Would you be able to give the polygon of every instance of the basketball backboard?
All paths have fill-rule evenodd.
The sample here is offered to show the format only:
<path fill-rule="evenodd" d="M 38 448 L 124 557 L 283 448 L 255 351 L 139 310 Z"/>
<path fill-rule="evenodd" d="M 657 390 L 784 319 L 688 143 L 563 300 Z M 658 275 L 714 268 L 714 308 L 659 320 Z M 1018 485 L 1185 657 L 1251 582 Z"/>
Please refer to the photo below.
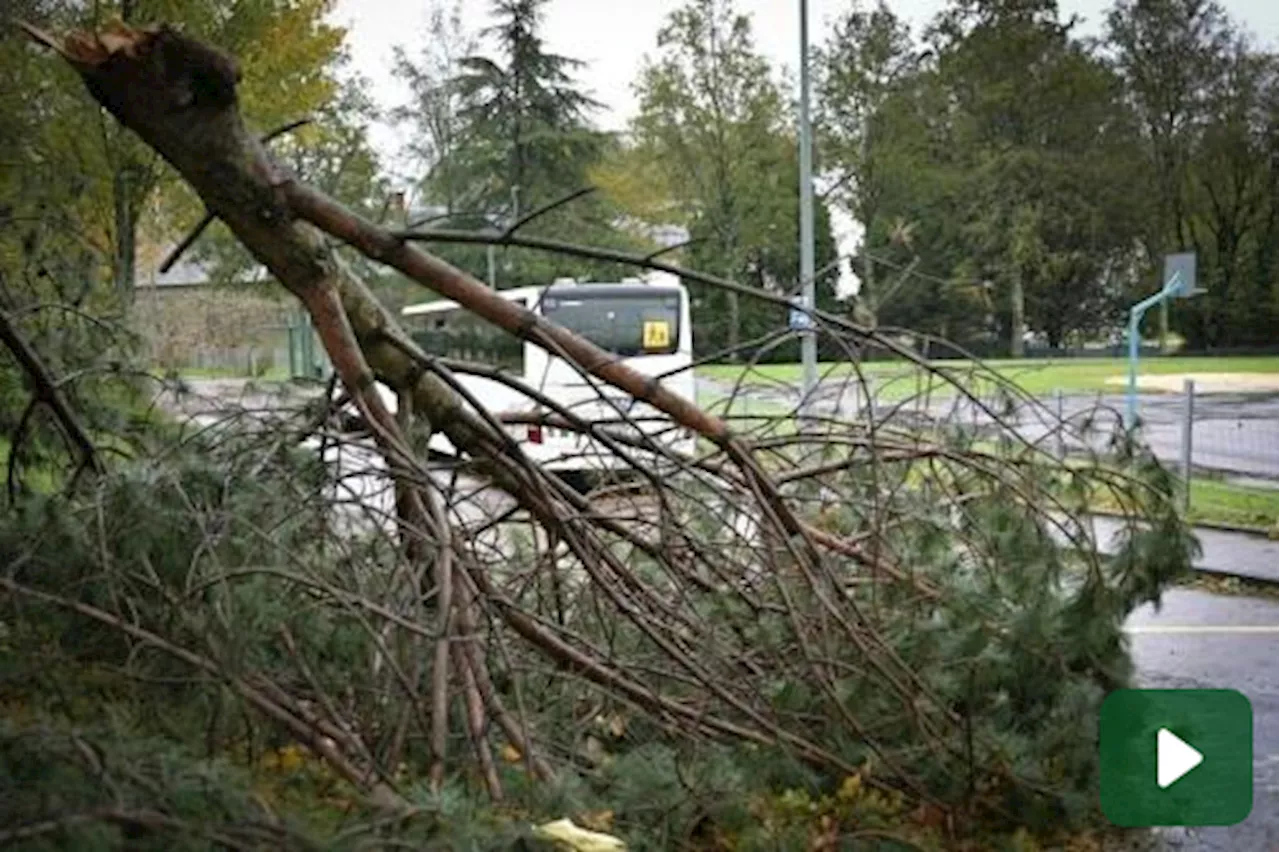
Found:
<path fill-rule="evenodd" d="M 1164 259 L 1164 286 L 1169 287 L 1173 283 L 1172 295 L 1179 298 L 1188 298 L 1203 292 L 1202 288 L 1197 288 L 1196 269 L 1196 254 L 1192 252 L 1167 254 Z"/>

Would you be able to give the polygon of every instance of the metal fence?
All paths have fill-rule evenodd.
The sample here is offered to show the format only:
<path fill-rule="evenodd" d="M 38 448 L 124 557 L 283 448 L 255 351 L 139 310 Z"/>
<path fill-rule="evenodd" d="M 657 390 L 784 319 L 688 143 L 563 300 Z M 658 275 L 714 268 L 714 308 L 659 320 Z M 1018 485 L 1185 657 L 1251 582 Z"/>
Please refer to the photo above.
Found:
<path fill-rule="evenodd" d="M 1034 399 L 975 398 L 946 394 L 931 398 L 912 389 L 868 377 L 865 385 L 821 388 L 814 404 L 818 414 L 842 417 L 864 417 L 869 407 L 878 416 L 900 424 L 960 429 L 979 437 L 1012 425 L 1020 437 L 1064 458 L 1087 451 L 1107 455 L 1123 432 L 1123 394 L 1059 391 Z M 1205 389 L 1186 378 L 1180 392 L 1144 393 L 1138 395 L 1138 436 L 1162 463 L 1178 471 L 1184 480 L 1200 477 L 1259 487 L 1276 487 L 1280 474 L 1280 397 L 1274 391 Z M 777 405 L 790 403 L 784 390 L 775 390 Z"/>
<path fill-rule="evenodd" d="M 1138 398 L 1138 437 L 1165 467 L 1179 474 L 1183 504 L 1193 522 L 1280 531 L 1280 376 L 1259 376 L 1256 388 L 1227 390 L 1228 385 L 1200 384 L 1186 378 L 1163 393 L 1141 393 Z M 1013 426 L 1021 437 L 1065 459 L 1089 453 L 1112 458 L 1124 431 L 1125 394 L 1119 392 L 1057 391 L 1034 398 L 1001 399 L 989 394 L 977 398 L 941 393 L 932 399 L 924 389 L 869 375 L 859 384 L 831 381 L 821 384 L 813 407 L 818 416 L 864 417 L 869 405 L 876 416 L 906 427 L 962 431 L 980 440 Z M 750 389 L 750 406 L 734 409 L 743 415 L 784 411 L 795 403 L 794 393 L 780 385 Z M 718 389 L 707 388 L 711 400 Z"/>
<path fill-rule="evenodd" d="M 279 345 L 270 347 L 246 346 L 222 348 L 198 348 L 192 351 L 180 368 L 250 377 L 258 377 L 277 373 L 288 361 L 288 348 Z"/>
<path fill-rule="evenodd" d="M 267 329 L 256 342 L 230 346 L 219 346 L 202 343 L 192 343 L 179 347 L 168 347 L 167 351 L 153 353 L 152 360 L 161 368 L 182 371 L 206 372 L 232 376 L 259 377 L 281 374 L 291 363 L 288 328 Z"/>
<path fill-rule="evenodd" d="M 1149 401 L 1143 406 L 1142 434 L 1148 442 L 1169 445 L 1176 441 L 1179 451 L 1179 463 L 1184 474 L 1211 473 L 1256 483 L 1274 484 L 1280 475 L 1278 421 L 1280 409 L 1275 394 L 1227 393 L 1206 393 L 1199 391 L 1193 380 L 1186 380 L 1180 398 L 1159 404 Z"/>
<path fill-rule="evenodd" d="M 287 330 L 288 369 L 290 378 L 322 378 L 328 375 L 330 368 L 327 356 L 312 325 L 310 315 L 305 311 L 300 310 L 291 314 Z"/>
<path fill-rule="evenodd" d="M 285 324 L 257 330 L 255 342 L 228 346 L 219 346 L 202 343 L 189 344 L 165 353 L 165 357 L 156 359 L 166 368 L 248 377 L 324 378 L 331 372 L 328 359 L 306 312 L 299 310 L 291 313 Z"/>

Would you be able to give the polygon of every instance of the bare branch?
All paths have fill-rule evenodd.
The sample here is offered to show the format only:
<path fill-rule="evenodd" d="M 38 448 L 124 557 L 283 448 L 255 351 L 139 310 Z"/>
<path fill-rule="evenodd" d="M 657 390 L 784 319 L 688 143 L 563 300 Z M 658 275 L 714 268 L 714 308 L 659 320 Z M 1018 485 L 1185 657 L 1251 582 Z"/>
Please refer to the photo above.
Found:
<path fill-rule="evenodd" d="M 576 190 L 560 198 L 543 205 L 524 215 L 509 225 L 501 234 L 502 238 L 508 238 L 525 225 L 550 212 L 596 191 L 595 186 L 588 186 Z"/>
<path fill-rule="evenodd" d="M 81 464 L 97 473 L 101 473 L 104 469 L 93 442 L 77 416 L 71 409 L 59 389 L 60 382 L 54 378 L 38 354 L 22 335 L 6 311 L 0 310 L 0 338 L 34 384 L 35 398 L 47 406 L 54 415 L 67 438 L 77 449 L 80 455 Z M 11 449 L 15 454 L 18 449 L 16 445 Z"/>
<path fill-rule="evenodd" d="M 643 256 L 643 260 L 647 262 L 652 262 L 665 255 L 706 241 L 705 238 L 691 238 L 671 245 L 661 248 Z"/>

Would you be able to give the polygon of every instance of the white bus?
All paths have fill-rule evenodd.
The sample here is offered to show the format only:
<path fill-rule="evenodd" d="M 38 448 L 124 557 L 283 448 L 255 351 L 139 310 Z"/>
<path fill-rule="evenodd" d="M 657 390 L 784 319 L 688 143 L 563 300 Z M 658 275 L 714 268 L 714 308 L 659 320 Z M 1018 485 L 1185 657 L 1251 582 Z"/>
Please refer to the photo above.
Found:
<path fill-rule="evenodd" d="M 551 285 L 499 291 L 501 295 L 582 336 L 644 375 L 661 376 L 664 387 L 693 401 L 695 397 L 689 295 L 677 276 L 666 273 L 651 273 L 643 277 L 608 283 L 578 283 L 570 279 L 558 279 Z M 618 434 L 635 436 L 637 428 L 663 446 L 681 455 L 693 455 L 698 437 L 648 405 L 578 371 L 572 364 L 483 320 L 451 301 L 440 300 L 410 305 L 402 310 L 402 325 L 426 353 L 498 366 L 586 421 Z M 626 463 L 601 443 L 578 432 L 526 421 L 545 411 L 529 397 L 489 378 L 457 375 L 460 384 L 501 421 L 529 457 L 547 469 L 562 473 L 587 472 L 626 467 Z M 451 454 L 456 451 L 443 435 L 434 435 L 428 449 Z M 650 462 L 655 457 L 623 444 L 625 453 Z M 393 392 L 381 384 L 378 389 L 393 410 L 396 403 Z"/>

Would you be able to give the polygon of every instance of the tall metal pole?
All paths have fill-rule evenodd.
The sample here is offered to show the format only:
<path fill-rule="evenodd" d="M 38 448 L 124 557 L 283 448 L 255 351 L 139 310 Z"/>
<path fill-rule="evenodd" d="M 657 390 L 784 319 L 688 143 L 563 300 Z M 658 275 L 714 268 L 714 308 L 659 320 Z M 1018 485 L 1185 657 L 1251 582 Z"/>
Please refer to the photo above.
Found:
<path fill-rule="evenodd" d="M 1187 378 L 1184 382 L 1184 405 L 1181 448 L 1181 470 L 1183 478 L 1183 491 L 1182 495 L 1184 513 L 1189 512 L 1191 499 L 1193 436 L 1194 418 L 1195 386 L 1194 380 Z"/>
<path fill-rule="evenodd" d="M 816 308 L 814 264 L 814 225 L 812 165 L 812 138 L 809 107 L 810 96 L 808 18 L 808 0 L 800 0 L 800 55 L 799 154 L 800 190 L 799 198 L 800 236 L 800 272 L 803 306 L 810 310 Z M 816 384 L 817 376 L 816 335 L 811 329 L 802 332 L 801 344 L 802 364 L 802 408 L 806 406 Z"/>

